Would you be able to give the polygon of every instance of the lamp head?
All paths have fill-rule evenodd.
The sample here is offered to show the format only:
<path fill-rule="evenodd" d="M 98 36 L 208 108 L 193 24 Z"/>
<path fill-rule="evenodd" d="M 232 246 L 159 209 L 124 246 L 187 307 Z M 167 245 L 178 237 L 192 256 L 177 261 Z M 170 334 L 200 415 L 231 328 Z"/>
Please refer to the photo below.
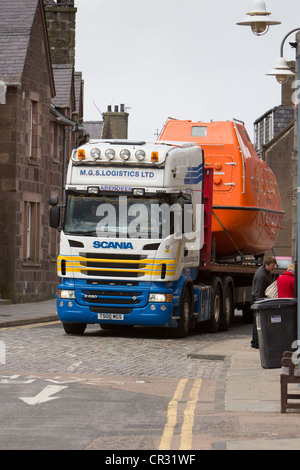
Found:
<path fill-rule="evenodd" d="M 283 57 L 281 57 L 277 59 L 275 67 L 268 73 L 265 75 L 271 76 L 275 76 L 276 80 L 281 84 L 283 84 L 287 82 L 290 77 L 294 77 L 295 75 L 290 69 L 286 61 Z"/>
<path fill-rule="evenodd" d="M 258 36 L 262 35 L 267 33 L 271 25 L 277 25 L 282 23 L 280 21 L 274 20 L 270 17 L 270 12 L 267 11 L 265 2 L 262 0 L 254 0 L 251 7 L 251 10 L 247 13 L 248 17 L 241 21 L 237 23 L 237 25 L 250 26 L 254 34 Z"/>

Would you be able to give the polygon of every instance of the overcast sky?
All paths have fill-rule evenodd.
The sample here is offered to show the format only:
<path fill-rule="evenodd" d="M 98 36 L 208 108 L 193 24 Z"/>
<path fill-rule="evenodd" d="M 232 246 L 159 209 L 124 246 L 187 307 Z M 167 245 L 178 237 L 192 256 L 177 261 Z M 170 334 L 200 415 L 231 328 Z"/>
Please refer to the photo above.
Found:
<path fill-rule="evenodd" d="M 281 42 L 286 33 L 300 25 L 300 0 L 266 0 L 267 10 L 272 13 L 272 18 L 283 22 L 278 26 L 273 26 L 265 36 L 257 37 L 251 32 L 250 27 L 237 26 L 236 22 L 244 19 L 251 6 L 252 0 L 74 0 L 77 8 L 76 70 L 82 72 L 85 85 L 84 120 L 102 120 L 101 112 L 105 112 L 108 105 L 119 105 L 123 102 L 129 111 L 129 139 L 156 140 L 156 132 L 160 131 L 168 117 L 200 121 L 240 119 L 245 122 L 249 135 L 253 140 L 253 122 L 268 110 L 280 104 L 281 96 L 280 86 L 273 77 L 264 76 L 273 68 L 279 55 Z M 287 60 L 295 60 L 295 51 L 286 40 L 284 54 Z M 288 41 L 296 39 L 293 33 Z"/>

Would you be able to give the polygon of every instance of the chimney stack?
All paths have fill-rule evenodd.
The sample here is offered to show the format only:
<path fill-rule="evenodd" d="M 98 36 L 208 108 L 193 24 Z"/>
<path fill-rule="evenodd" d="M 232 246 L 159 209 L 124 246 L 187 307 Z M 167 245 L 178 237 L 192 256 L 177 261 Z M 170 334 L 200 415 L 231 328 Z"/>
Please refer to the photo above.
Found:
<path fill-rule="evenodd" d="M 112 106 L 108 104 L 107 112 L 103 113 L 103 119 L 104 121 L 102 133 L 102 139 L 128 139 L 128 118 L 129 114 L 125 110 L 125 105 L 121 103 L 119 112 L 119 105 L 114 106 L 114 111 L 112 111 Z"/>
<path fill-rule="evenodd" d="M 44 7 L 47 24 L 48 34 L 52 64 L 61 64 L 75 67 L 75 39 L 76 17 L 77 8 L 74 7 L 74 0 L 57 0 L 56 4 L 44 2 Z"/>

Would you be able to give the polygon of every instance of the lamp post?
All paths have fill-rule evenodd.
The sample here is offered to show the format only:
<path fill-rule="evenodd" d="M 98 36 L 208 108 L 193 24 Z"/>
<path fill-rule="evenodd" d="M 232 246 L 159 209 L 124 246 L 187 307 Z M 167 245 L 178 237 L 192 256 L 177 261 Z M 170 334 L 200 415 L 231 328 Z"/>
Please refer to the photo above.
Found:
<path fill-rule="evenodd" d="M 298 162 L 297 171 L 297 223 L 296 250 L 296 286 L 297 298 L 300 294 L 300 264 L 298 260 L 300 253 L 300 118 L 298 106 L 300 95 L 300 41 L 297 37 L 297 51 L 296 55 L 298 80 L 296 81 L 297 95 L 297 99 L 295 104 L 297 104 L 297 158 Z M 270 13 L 266 11 L 266 5 L 264 1 L 260 0 L 254 0 L 252 6 L 252 10 L 247 14 L 251 17 L 236 24 L 239 25 L 246 25 L 251 26 L 253 32 L 257 35 L 261 35 L 266 33 L 271 25 L 280 24 L 280 22 L 272 22 L 268 21 Z M 286 34 L 282 41 L 280 49 L 280 56 L 276 63 L 275 67 L 268 73 L 266 75 L 274 76 L 280 84 L 286 83 L 289 78 L 296 75 L 289 69 L 286 61 L 283 56 L 283 48 L 286 40 L 293 32 L 300 31 L 300 27 L 299 27 L 292 30 Z M 297 302 L 298 343 L 300 346 L 300 302 Z M 258 15 L 266 20 L 265 23 L 260 22 L 260 28 L 256 26 L 256 16 Z M 261 32 L 255 32 L 255 29 L 262 30 L 265 25 L 265 29 Z"/>

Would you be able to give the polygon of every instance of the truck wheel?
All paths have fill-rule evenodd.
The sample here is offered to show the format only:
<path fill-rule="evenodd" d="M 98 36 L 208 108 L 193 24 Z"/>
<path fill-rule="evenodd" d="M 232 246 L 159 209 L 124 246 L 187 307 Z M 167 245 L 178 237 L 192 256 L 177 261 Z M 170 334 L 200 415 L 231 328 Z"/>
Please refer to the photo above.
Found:
<path fill-rule="evenodd" d="M 102 329 L 116 329 L 117 327 L 117 326 L 112 324 L 108 324 L 100 323 L 101 330 Z"/>
<path fill-rule="evenodd" d="M 231 285 L 231 278 L 227 276 L 224 280 L 223 288 L 224 296 L 224 309 L 223 314 L 221 318 L 220 329 L 223 331 L 227 331 L 229 328 L 232 321 L 234 312 L 233 299 L 233 293 Z"/>
<path fill-rule="evenodd" d="M 183 338 L 187 336 L 189 332 L 190 326 L 191 315 L 192 311 L 191 304 L 191 300 L 190 295 L 187 289 L 185 288 L 182 295 L 180 307 L 180 318 L 178 321 L 178 325 L 176 329 L 171 329 L 171 334 L 173 338 Z"/>
<path fill-rule="evenodd" d="M 209 331 L 213 333 L 217 333 L 219 331 L 222 313 L 223 307 L 222 309 L 223 304 L 222 297 L 221 278 L 215 278 L 212 285 L 213 290 L 212 299 L 212 307 L 211 318 L 209 321 Z"/>
<path fill-rule="evenodd" d="M 87 324 L 85 323 L 67 323 L 63 322 L 63 327 L 65 331 L 65 333 L 70 334 L 79 335 L 83 334 L 86 328 Z"/>

